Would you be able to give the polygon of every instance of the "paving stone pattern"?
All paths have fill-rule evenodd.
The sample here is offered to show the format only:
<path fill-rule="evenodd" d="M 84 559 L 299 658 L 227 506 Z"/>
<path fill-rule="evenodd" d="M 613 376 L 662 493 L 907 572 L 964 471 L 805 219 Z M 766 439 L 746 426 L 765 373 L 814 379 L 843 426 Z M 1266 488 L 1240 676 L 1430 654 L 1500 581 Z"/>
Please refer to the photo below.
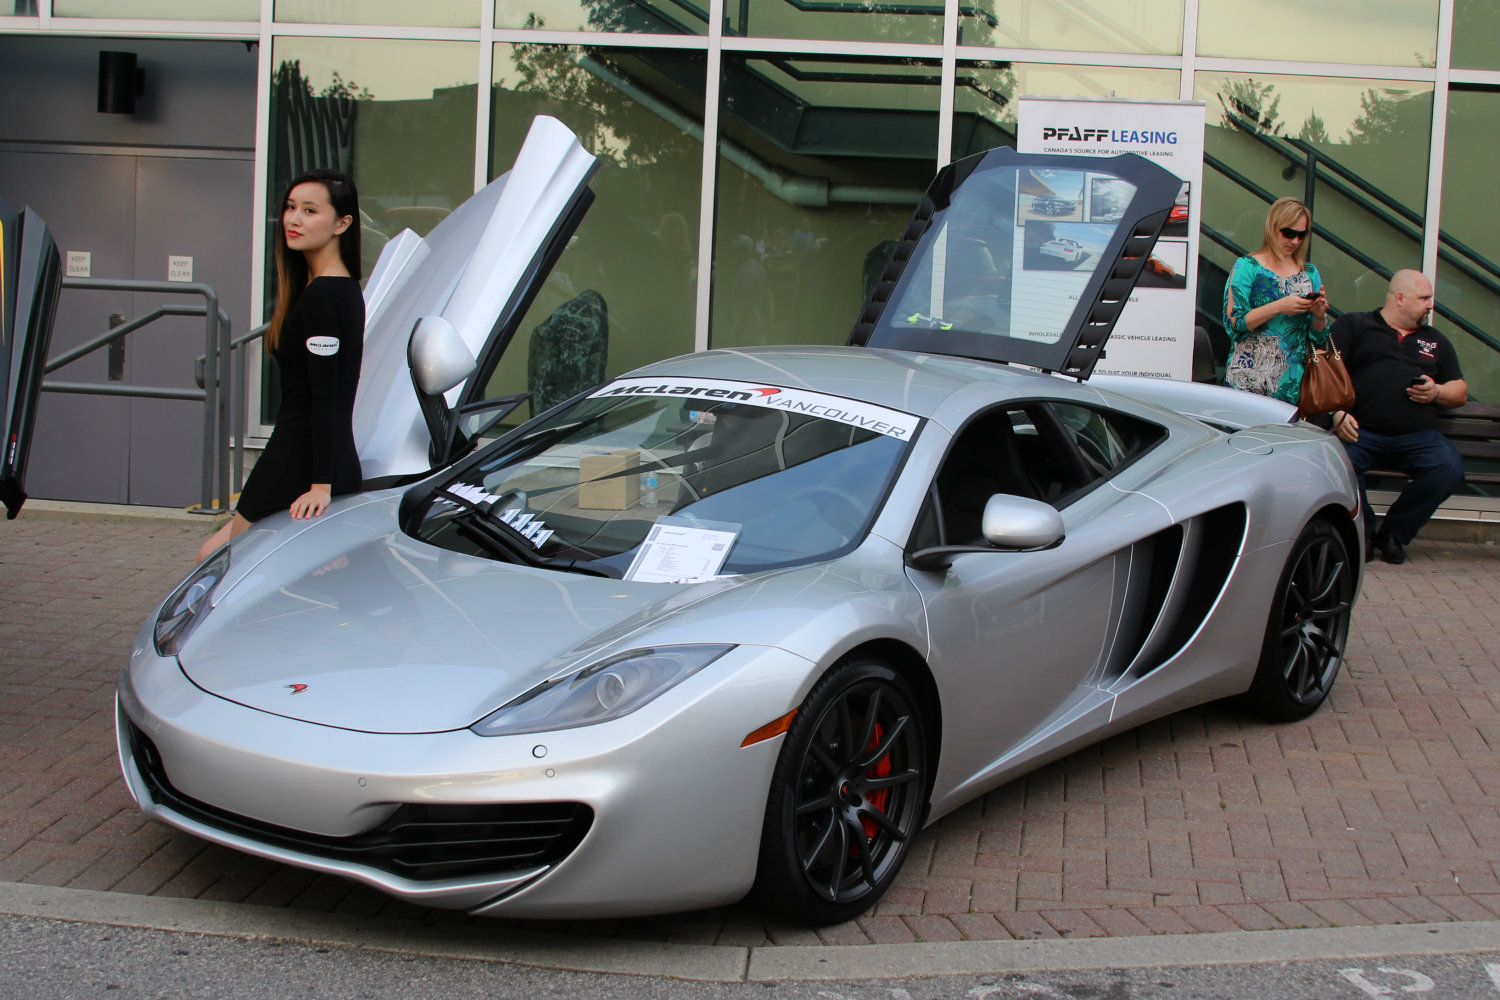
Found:
<path fill-rule="evenodd" d="M 1270 725 L 1218 704 L 1182 712 L 1074 754 L 957 811 L 923 834 L 897 883 L 874 912 L 850 923 L 816 931 L 772 921 L 746 905 L 671 917 L 524 926 L 593 935 L 748 946 L 1134 935 L 1500 918 L 1500 550 L 1489 544 L 1416 541 L 1405 566 L 1370 564 L 1345 665 L 1329 703 L 1303 723 Z M 127 797 L 114 756 L 112 690 L 137 628 L 152 606 L 189 567 L 205 526 L 154 521 L 72 521 L 23 515 L 0 533 L 0 880 L 444 922 L 470 918 L 409 907 L 353 883 L 240 855 L 143 819 Z"/>

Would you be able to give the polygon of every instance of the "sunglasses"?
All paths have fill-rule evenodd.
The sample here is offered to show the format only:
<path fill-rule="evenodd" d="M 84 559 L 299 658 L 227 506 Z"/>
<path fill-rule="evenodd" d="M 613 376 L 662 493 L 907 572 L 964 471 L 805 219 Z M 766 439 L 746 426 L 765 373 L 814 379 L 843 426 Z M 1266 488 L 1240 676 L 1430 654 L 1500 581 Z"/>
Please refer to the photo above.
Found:
<path fill-rule="evenodd" d="M 1282 236 L 1287 239 L 1305 239 L 1308 234 L 1308 229 L 1296 229 L 1288 227 L 1281 227 L 1279 231 Z"/>

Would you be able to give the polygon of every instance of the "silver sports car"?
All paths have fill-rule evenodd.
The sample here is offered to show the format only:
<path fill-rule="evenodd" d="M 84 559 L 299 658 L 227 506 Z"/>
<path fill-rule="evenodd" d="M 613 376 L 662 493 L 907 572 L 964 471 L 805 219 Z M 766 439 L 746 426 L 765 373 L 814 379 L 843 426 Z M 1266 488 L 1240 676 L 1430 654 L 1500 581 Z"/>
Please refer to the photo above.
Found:
<path fill-rule="evenodd" d="M 141 808 L 162 822 L 248 853 L 358 880 L 415 903 L 514 917 L 619 916 L 724 904 L 753 893 L 763 906 L 814 924 L 845 920 L 873 905 L 895 878 L 920 828 L 959 805 L 1082 745 L 1196 703 L 1233 696 L 1274 720 L 1315 711 L 1337 676 L 1363 562 L 1356 484 L 1339 442 L 1272 400 L 1213 386 L 1089 374 L 1181 183 L 1142 158 L 1084 159 L 996 151 L 945 167 L 928 192 L 844 346 L 711 351 L 647 365 L 505 427 L 521 399 L 484 400 L 489 373 L 586 205 L 592 161 L 557 123 L 539 120 L 516 167 L 432 231 L 392 241 L 368 287 L 371 319 L 357 430 L 371 487 L 310 522 L 272 516 L 200 565 L 145 623 L 119 683 L 118 742 L 125 778 Z M 1091 271 L 1025 270 L 1018 216 L 1036 188 L 1034 171 L 1067 166 L 1135 194 Z"/>

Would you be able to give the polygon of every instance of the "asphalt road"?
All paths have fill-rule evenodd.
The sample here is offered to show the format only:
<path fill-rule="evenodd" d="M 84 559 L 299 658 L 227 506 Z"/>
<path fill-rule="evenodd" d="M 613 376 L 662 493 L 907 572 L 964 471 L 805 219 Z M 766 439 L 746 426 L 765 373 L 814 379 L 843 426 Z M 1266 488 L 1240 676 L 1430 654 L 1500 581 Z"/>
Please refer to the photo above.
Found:
<path fill-rule="evenodd" d="M 490 1000 L 601 997 L 661 1000 L 1076 1000 L 1358 1000 L 1383 997 L 1500 998 L 1500 945 L 1487 952 L 1337 957 L 1314 961 L 1147 966 L 1138 968 L 1019 971 L 900 979 L 707 982 L 648 975 L 588 974 L 491 961 L 378 950 L 353 944 L 320 945 L 270 938 L 251 939 L 23 917 L 0 917 L 0 996 L 30 1000 L 169 998 L 173 1000 L 356 1000 L 394 998 L 405 1000 Z"/>

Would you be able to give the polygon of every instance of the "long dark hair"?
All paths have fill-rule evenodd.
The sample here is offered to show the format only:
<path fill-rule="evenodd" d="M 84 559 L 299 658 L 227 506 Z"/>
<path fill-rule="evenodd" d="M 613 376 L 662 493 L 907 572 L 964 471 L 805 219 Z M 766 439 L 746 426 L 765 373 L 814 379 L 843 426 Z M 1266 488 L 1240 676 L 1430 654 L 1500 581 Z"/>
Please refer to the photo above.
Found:
<path fill-rule="evenodd" d="M 273 353 L 279 344 L 279 335 L 284 321 L 309 280 L 307 262 L 304 254 L 287 249 L 284 226 L 285 205 L 293 189 L 303 183 L 313 182 L 321 184 L 326 190 L 336 218 L 351 217 L 352 222 L 338 237 L 340 257 L 349 274 L 357 280 L 361 278 L 361 236 L 357 189 L 349 177 L 335 170 L 318 168 L 299 175 L 288 184 L 278 204 L 273 236 L 274 256 L 277 274 L 277 291 L 276 302 L 264 340 L 266 350 Z"/>

